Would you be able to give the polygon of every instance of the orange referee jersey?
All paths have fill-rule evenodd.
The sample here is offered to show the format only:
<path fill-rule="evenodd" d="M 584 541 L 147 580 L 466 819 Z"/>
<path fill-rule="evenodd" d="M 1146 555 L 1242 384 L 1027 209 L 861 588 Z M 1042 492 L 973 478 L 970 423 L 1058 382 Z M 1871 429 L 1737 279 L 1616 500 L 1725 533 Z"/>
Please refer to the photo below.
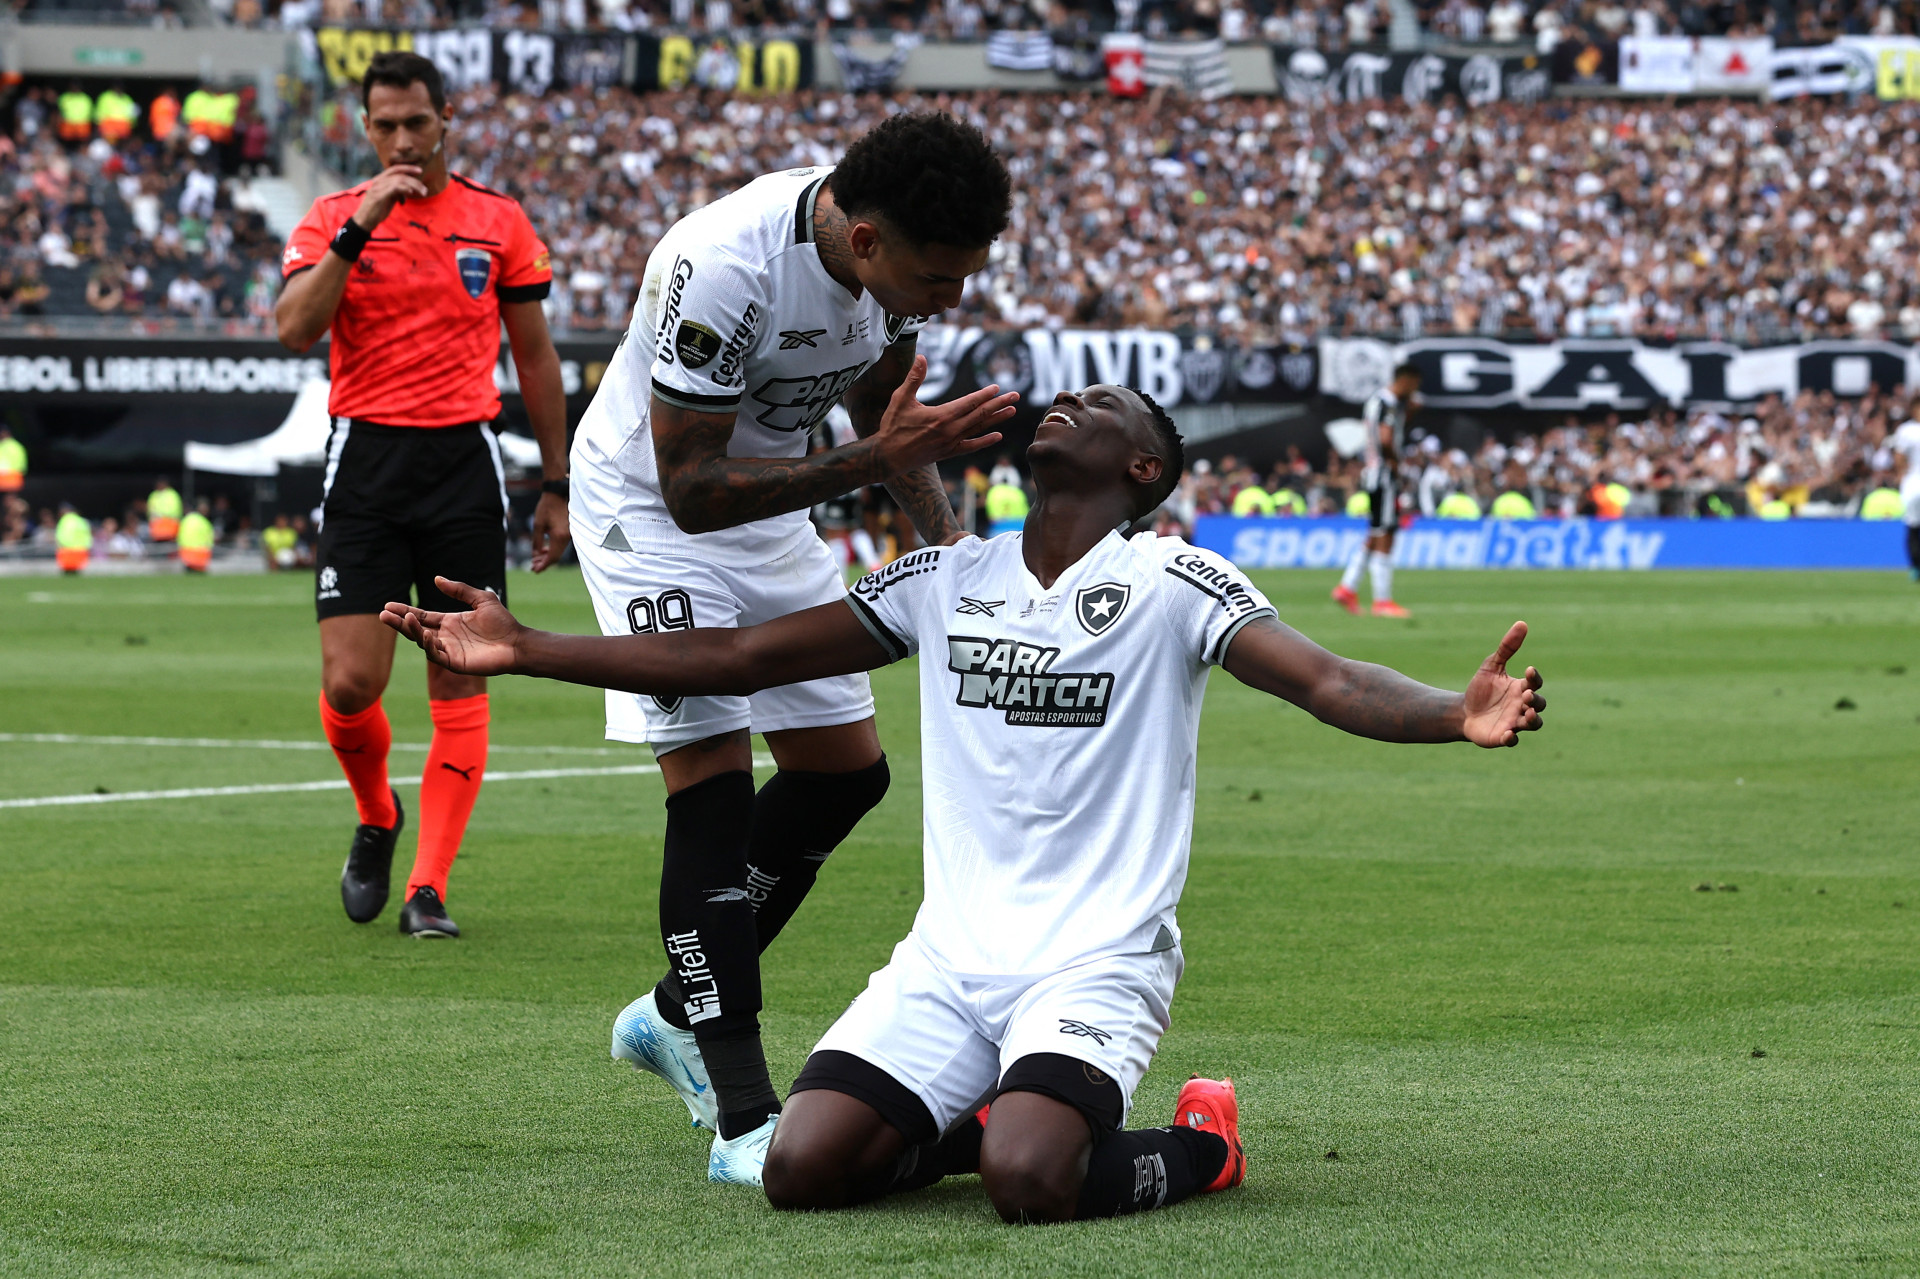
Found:
<path fill-rule="evenodd" d="M 551 284 L 549 254 L 517 201 L 454 174 L 440 195 L 397 202 L 350 269 L 347 285 L 331 326 L 329 413 L 394 426 L 438 427 L 492 420 L 501 411 L 494 375 L 500 344 L 500 303 L 545 299 Z M 286 278 L 318 265 L 336 232 L 359 206 L 366 184 L 319 199 L 287 241 L 282 266 Z"/>

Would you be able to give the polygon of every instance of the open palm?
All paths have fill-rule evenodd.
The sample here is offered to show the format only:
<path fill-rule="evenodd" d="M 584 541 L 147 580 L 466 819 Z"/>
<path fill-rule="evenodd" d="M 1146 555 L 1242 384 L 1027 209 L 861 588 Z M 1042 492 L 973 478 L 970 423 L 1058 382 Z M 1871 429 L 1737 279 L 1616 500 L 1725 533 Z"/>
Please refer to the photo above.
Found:
<path fill-rule="evenodd" d="M 1520 732 L 1539 730 L 1546 701 L 1539 691 L 1544 681 L 1537 670 L 1529 665 L 1521 677 L 1509 676 L 1506 666 L 1525 641 L 1528 628 L 1524 621 L 1515 622 L 1494 652 L 1482 663 L 1464 693 L 1464 734 L 1469 741 L 1484 748 L 1517 746 Z"/>
<path fill-rule="evenodd" d="M 388 602 L 380 618 L 387 625 L 420 645 L 429 659 L 458 673 L 483 676 L 511 673 L 516 657 L 515 641 L 523 628 L 493 593 L 436 576 L 436 584 L 443 593 L 470 606 L 469 612 L 453 613 L 431 612 L 400 602 Z"/>

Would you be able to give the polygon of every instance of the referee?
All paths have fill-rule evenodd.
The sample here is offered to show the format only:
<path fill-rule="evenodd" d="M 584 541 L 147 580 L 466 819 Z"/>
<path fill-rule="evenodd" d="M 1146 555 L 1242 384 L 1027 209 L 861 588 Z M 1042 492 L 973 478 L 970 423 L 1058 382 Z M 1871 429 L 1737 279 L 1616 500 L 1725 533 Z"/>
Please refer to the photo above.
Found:
<path fill-rule="evenodd" d="M 371 922 L 387 904 L 392 857 L 405 816 L 386 772 L 392 733 L 380 701 L 390 676 L 395 636 L 378 622 L 385 602 L 406 599 L 411 585 L 422 608 L 454 611 L 462 607 L 433 586 L 435 574 L 481 585 L 504 600 L 506 496 L 499 447 L 490 424 L 501 410 L 493 376 L 503 321 L 546 478 L 532 527 L 534 572 L 555 563 L 568 545 L 565 408 L 560 364 L 540 309 L 551 283 L 549 256 L 517 201 L 448 171 L 444 145 L 452 119 L 440 71 L 424 56 L 395 51 L 374 56 L 362 81 L 363 126 L 383 168 L 372 180 L 317 201 L 286 244 L 276 320 L 281 343 L 300 352 L 330 332 L 330 426 L 315 590 L 322 652 L 321 723 L 354 792 L 359 822 L 341 878 L 342 904 L 353 922 Z M 402 933 L 421 938 L 459 936 L 445 906 L 448 877 L 486 768 L 489 714 L 485 680 L 427 666 L 433 732 L 421 789 L 417 853 L 398 924 Z"/>

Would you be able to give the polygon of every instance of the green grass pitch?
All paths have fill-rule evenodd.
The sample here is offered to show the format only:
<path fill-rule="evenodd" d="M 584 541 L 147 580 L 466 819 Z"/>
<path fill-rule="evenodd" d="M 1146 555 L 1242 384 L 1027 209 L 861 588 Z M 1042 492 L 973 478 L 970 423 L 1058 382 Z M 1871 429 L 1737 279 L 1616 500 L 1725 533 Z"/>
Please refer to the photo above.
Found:
<path fill-rule="evenodd" d="M 147 1275 L 1348 1274 L 1920 1274 L 1920 591 L 1893 574 L 1407 574 L 1411 624 L 1347 617 L 1327 602 L 1325 574 L 1263 575 L 1285 618 L 1334 648 L 1458 687 L 1515 616 L 1535 628 L 1524 654 L 1547 673 L 1548 728 L 1515 751 L 1390 747 L 1346 738 L 1216 673 L 1203 726 L 1195 855 L 1183 906 L 1189 965 L 1169 1034 L 1136 1102 L 1139 1121 L 1162 1122 L 1191 1071 L 1239 1081 L 1251 1174 L 1244 1189 L 1126 1221 L 1021 1230 L 1000 1225 L 971 1177 L 845 1215 L 777 1216 L 753 1193 L 705 1183 L 705 1144 L 665 1088 L 608 1059 L 609 1021 L 661 968 L 653 917 L 663 810 L 656 776 L 582 777 L 489 784 L 451 884 L 460 942 L 428 945 L 344 921 L 335 883 L 353 818 L 343 791 L 0 810 L 0 1275 Z M 0 580 L 0 732 L 313 739 L 318 661 L 306 578 Z M 874 678 L 895 788 L 842 849 L 767 964 L 768 1046 L 781 1081 L 907 929 L 918 899 L 919 781 L 913 672 L 898 667 Z M 338 776 L 324 752 L 0 743 L 0 798 L 318 780 Z M 495 683 L 495 743 L 600 747 L 600 694 L 528 680 Z M 515 578 L 515 603 L 536 625 L 591 629 L 579 577 Z M 426 740 L 422 661 L 403 652 L 388 703 L 397 741 Z M 498 754 L 494 770 L 647 763 L 627 747 L 607 758 Z"/>

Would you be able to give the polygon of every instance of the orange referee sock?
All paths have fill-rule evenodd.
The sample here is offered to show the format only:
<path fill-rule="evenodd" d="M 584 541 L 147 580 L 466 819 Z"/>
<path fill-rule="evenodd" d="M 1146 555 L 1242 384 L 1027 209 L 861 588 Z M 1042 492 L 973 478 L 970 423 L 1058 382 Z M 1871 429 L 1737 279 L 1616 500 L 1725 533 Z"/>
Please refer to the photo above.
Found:
<path fill-rule="evenodd" d="M 483 779 L 488 749 L 489 702 L 487 694 L 455 700 L 433 700 L 429 703 L 434 729 L 422 782 L 417 856 L 406 886 L 406 896 L 422 885 L 431 885 L 445 902 L 448 874 L 455 859 Z"/>
<path fill-rule="evenodd" d="M 323 693 L 318 700 L 324 733 L 346 775 L 355 798 L 360 823 L 391 829 L 397 819 L 386 765 L 391 744 L 391 728 L 380 701 L 355 715 L 344 715 L 332 708 Z"/>

